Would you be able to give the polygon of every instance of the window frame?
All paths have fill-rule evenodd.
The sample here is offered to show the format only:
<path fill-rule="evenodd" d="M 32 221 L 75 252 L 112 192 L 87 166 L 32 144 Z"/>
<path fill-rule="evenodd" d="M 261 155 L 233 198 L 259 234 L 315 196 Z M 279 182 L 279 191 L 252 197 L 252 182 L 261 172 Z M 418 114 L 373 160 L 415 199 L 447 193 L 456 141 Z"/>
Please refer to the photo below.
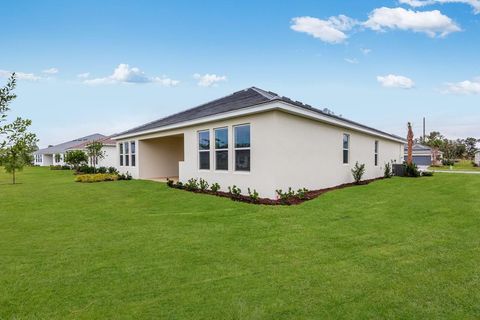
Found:
<path fill-rule="evenodd" d="M 233 168 L 235 173 L 245 174 L 249 174 L 251 172 L 252 168 L 251 163 L 252 163 L 251 158 L 252 153 L 251 149 L 252 145 L 251 124 L 249 123 L 243 123 L 245 124 L 234 125 L 233 128 L 233 138 Z M 244 127 L 246 126 L 250 127 L 249 128 L 249 147 L 237 147 L 236 144 L 236 134 L 235 130 L 240 127 Z M 237 167 L 237 152 L 235 151 L 240 151 L 243 150 L 248 150 L 249 152 L 249 170 L 238 170 Z"/>
<path fill-rule="evenodd" d="M 124 165 L 127 167 L 131 166 L 130 165 L 130 158 L 129 141 L 125 141 L 124 144 Z"/>
<path fill-rule="evenodd" d="M 343 133 L 342 136 L 342 163 L 345 165 L 349 165 L 350 163 L 350 141 L 351 143 L 350 136 L 351 138 L 350 134 L 347 133 Z M 345 141 L 345 137 L 347 137 L 347 146 L 345 149 L 345 144 L 344 146 Z M 347 151 L 347 160 L 345 163 L 345 151 Z"/>
<path fill-rule="evenodd" d="M 213 129 L 214 145 L 213 144 L 214 154 L 214 170 L 220 172 L 228 172 L 230 167 L 229 162 L 229 148 L 230 144 L 229 137 L 229 127 L 227 126 L 223 126 L 225 127 L 221 127 L 215 128 Z M 227 134 L 227 144 L 226 148 L 217 148 L 216 133 L 216 132 L 220 130 L 226 130 Z M 227 154 L 227 168 L 225 169 L 218 169 L 217 164 L 217 152 L 226 152 Z"/>
<path fill-rule="evenodd" d="M 374 145 L 374 166 L 378 166 L 379 154 L 379 141 L 377 140 L 375 140 Z"/>
<path fill-rule="evenodd" d="M 131 167 L 135 167 L 136 165 L 136 142 L 137 141 L 133 140 L 131 141 L 130 142 L 130 158 L 130 163 Z"/>
<path fill-rule="evenodd" d="M 121 142 L 117 145 L 119 145 L 119 157 L 120 163 L 119 161 L 119 166 L 124 166 L 124 149 L 123 142 Z"/>
<path fill-rule="evenodd" d="M 211 153 L 210 155 L 211 149 L 211 138 L 210 129 L 203 129 L 197 131 L 197 151 L 198 163 L 197 167 L 199 171 L 210 171 L 212 166 L 211 165 Z M 208 133 L 208 149 L 201 149 L 200 146 L 200 137 L 201 133 L 206 133 L 204 132 Z M 208 155 L 208 169 L 202 168 L 201 167 L 201 163 L 200 154 L 202 153 L 207 153 Z"/>

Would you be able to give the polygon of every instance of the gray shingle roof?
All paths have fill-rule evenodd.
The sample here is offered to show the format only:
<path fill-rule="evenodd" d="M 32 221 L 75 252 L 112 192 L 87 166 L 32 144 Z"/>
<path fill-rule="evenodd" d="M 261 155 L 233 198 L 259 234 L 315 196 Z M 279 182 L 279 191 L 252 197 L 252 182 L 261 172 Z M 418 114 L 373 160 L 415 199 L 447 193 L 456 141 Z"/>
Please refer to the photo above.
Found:
<path fill-rule="evenodd" d="M 412 146 L 412 151 L 424 151 L 428 152 L 431 151 L 431 148 L 428 146 L 420 144 L 417 143 Z M 404 147 L 405 151 L 408 150 L 408 145 L 405 145 Z"/>
<path fill-rule="evenodd" d="M 396 139 L 405 140 L 401 137 L 378 130 L 344 118 L 339 116 L 324 112 L 307 104 L 282 96 L 270 91 L 266 91 L 255 87 L 251 87 L 246 89 L 235 92 L 229 95 L 198 106 L 166 117 L 134 128 L 120 133 L 117 136 L 133 134 L 148 130 L 159 129 L 162 127 L 214 115 L 238 110 L 269 102 L 280 101 L 332 118 L 370 130 L 380 134 L 389 136 Z"/>
<path fill-rule="evenodd" d="M 79 138 L 66 142 L 50 147 L 38 150 L 33 154 L 52 154 L 63 153 L 68 149 L 84 142 L 98 140 L 103 139 L 106 137 L 105 136 L 101 134 L 96 133 L 91 135 Z"/>

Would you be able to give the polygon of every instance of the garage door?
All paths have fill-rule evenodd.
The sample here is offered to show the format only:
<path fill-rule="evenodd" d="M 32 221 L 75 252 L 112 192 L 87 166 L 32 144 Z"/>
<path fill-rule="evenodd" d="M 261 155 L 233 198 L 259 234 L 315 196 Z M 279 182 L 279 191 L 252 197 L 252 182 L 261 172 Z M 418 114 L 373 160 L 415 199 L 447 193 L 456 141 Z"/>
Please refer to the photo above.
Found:
<path fill-rule="evenodd" d="M 431 164 L 431 156 L 413 156 L 413 162 L 418 166 L 430 166 Z M 405 155 L 405 160 L 406 162 L 407 158 Z"/>

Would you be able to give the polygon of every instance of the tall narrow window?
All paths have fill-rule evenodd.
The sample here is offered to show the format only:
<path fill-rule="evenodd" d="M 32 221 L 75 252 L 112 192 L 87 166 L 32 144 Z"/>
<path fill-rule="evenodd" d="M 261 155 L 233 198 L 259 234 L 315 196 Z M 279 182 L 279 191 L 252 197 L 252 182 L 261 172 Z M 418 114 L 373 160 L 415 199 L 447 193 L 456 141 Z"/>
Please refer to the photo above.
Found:
<path fill-rule="evenodd" d="M 120 143 L 119 146 L 119 154 L 120 152 L 119 158 L 120 162 L 120 166 L 123 166 L 124 164 L 124 152 L 123 143 Z"/>
<path fill-rule="evenodd" d="M 131 141 L 130 144 L 131 144 L 130 148 L 131 154 L 131 166 L 135 167 L 136 165 L 136 145 L 135 141 Z"/>
<path fill-rule="evenodd" d="M 199 160 L 199 169 L 202 170 L 209 170 L 210 168 L 210 141 L 209 130 L 204 130 L 206 131 L 202 131 L 198 132 Z"/>
<path fill-rule="evenodd" d="M 374 150 L 374 162 L 375 166 L 378 166 L 378 149 L 379 145 L 378 141 L 375 141 Z"/>
<path fill-rule="evenodd" d="M 215 134 L 215 170 L 224 170 L 224 171 L 228 170 L 228 128 L 220 128 L 214 130 Z"/>
<path fill-rule="evenodd" d="M 251 166 L 250 157 L 251 150 L 250 149 L 251 145 L 250 140 L 251 140 L 250 135 L 250 125 L 242 125 L 234 127 L 234 132 L 235 166 L 235 171 L 250 171 Z"/>
<path fill-rule="evenodd" d="M 343 162 L 344 164 L 348 164 L 349 162 L 349 151 L 350 139 L 350 135 L 348 134 L 343 134 Z"/>
<path fill-rule="evenodd" d="M 125 157 L 124 155 L 125 162 L 124 160 L 125 166 L 129 166 L 130 165 L 129 162 L 129 144 L 128 142 L 124 142 L 124 147 Z"/>

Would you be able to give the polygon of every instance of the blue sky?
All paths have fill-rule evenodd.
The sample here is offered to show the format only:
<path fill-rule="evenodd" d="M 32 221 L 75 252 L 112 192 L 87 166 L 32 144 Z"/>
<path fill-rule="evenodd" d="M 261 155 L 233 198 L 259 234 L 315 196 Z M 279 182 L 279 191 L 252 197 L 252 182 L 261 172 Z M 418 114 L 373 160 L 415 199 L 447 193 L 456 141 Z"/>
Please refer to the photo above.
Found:
<path fill-rule="evenodd" d="M 42 147 L 95 132 L 112 134 L 251 86 L 257 86 L 321 108 L 326 107 L 346 117 L 386 131 L 405 136 L 406 121 L 413 121 L 416 134 L 420 134 L 422 117 L 427 117 L 427 131 L 438 130 L 452 138 L 480 135 L 480 0 L 319 1 L 223 1 L 10 1 L 0 3 L 2 15 L 0 62 L 0 76 L 4 77 L 11 71 L 21 72 L 12 114 L 31 118 Z"/>

